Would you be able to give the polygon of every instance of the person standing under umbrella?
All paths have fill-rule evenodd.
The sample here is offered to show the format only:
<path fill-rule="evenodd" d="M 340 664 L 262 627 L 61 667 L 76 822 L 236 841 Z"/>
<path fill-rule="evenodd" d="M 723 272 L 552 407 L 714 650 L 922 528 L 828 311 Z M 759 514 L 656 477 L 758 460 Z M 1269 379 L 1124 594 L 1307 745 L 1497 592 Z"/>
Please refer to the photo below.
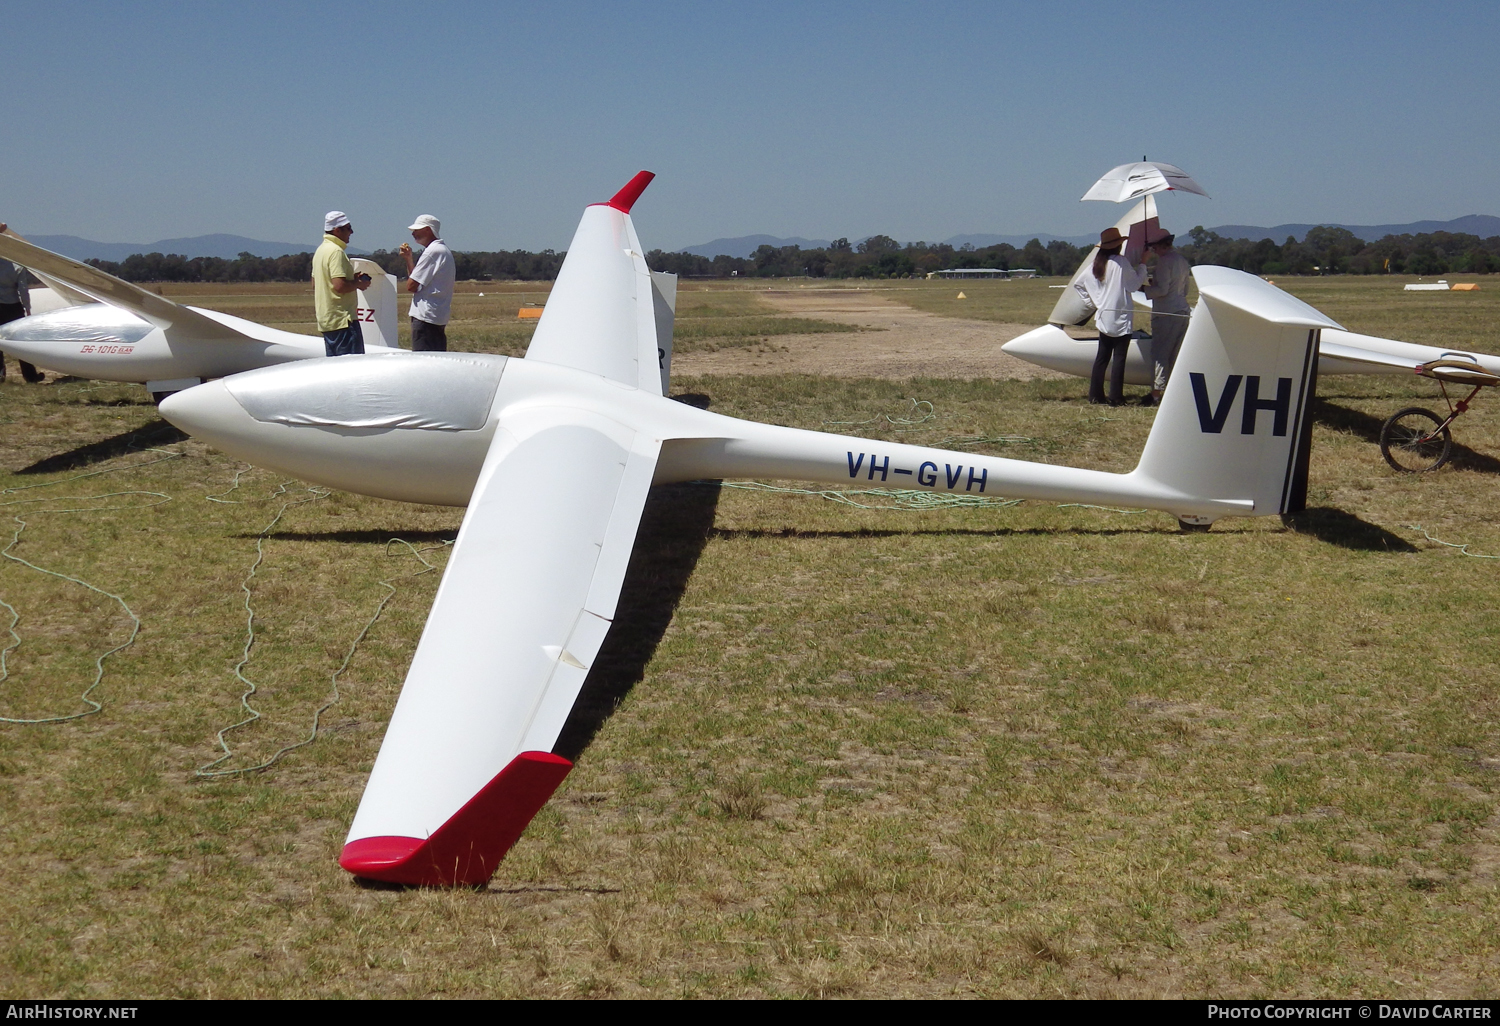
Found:
<path fill-rule="evenodd" d="M 1191 269 L 1188 260 L 1173 248 L 1174 236 L 1165 230 L 1158 228 L 1148 234 L 1147 243 L 1158 259 L 1151 280 L 1142 292 L 1152 301 L 1151 337 L 1151 357 L 1153 365 L 1153 385 L 1151 394 L 1143 401 L 1143 405 L 1156 405 L 1161 399 L 1186 331 L 1190 309 L 1186 299 Z"/>
<path fill-rule="evenodd" d="M 1095 307 L 1095 324 L 1099 331 L 1098 350 L 1092 369 L 1088 397 L 1091 404 L 1105 403 L 1104 376 L 1107 367 L 1110 373 L 1108 403 L 1115 406 L 1122 405 L 1126 356 L 1133 327 L 1133 309 L 1131 294 L 1146 281 L 1147 271 L 1144 265 L 1133 265 L 1120 254 L 1126 240 L 1117 228 L 1111 226 L 1102 233 L 1090 273 L 1084 275 L 1076 286 Z"/>

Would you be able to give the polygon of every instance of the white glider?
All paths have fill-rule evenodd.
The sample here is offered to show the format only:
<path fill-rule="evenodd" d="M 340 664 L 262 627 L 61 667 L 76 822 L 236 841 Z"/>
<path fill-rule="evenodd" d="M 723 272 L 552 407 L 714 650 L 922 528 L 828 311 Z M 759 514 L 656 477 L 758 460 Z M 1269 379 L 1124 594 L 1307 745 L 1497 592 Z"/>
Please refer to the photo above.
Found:
<path fill-rule="evenodd" d="M 698 409 L 666 397 L 673 281 L 648 269 L 629 212 L 652 175 L 644 171 L 607 203 L 587 207 L 525 359 L 455 353 L 405 361 L 370 355 L 252 371 L 178 392 L 160 405 L 166 419 L 235 457 L 330 486 L 407 501 L 468 505 L 467 512 L 340 860 L 344 868 L 361 877 L 415 885 L 482 884 L 572 766 L 552 750 L 610 627 L 648 491 L 652 483 L 731 478 L 768 478 L 1156 508 L 1201 524 L 1228 515 L 1259 516 L 1295 511 L 1304 505 L 1318 336 L 1336 323 L 1258 278 L 1222 267 L 1196 270 L 1202 299 L 1138 467 L 1121 475 L 755 423 Z"/>
<path fill-rule="evenodd" d="M 1339 329 L 1323 329 L 1319 349 L 1319 374 L 1421 374 L 1426 367 L 1439 361 L 1463 360 L 1490 374 L 1500 374 L 1500 357 L 1474 352 L 1447 349 L 1360 334 Z M 1073 338 L 1058 324 L 1048 324 L 1019 336 L 1003 345 L 1002 352 L 1037 365 L 1087 379 L 1098 350 L 1097 337 Z M 1132 338 L 1126 355 L 1125 383 L 1150 386 L 1153 382 L 1152 362 L 1144 339 Z"/>
<path fill-rule="evenodd" d="M 276 364 L 325 357 L 323 338 L 284 331 L 219 312 L 181 305 L 94 267 L 30 244 L 12 233 L 0 234 L 0 256 L 33 270 L 67 305 L 54 300 L 30 316 L 0 326 L 0 350 L 45 369 L 82 378 L 141 383 L 158 398 L 209 379 Z M 359 293 L 359 319 L 367 350 L 398 351 L 396 279 L 370 260 L 354 259 L 355 271 L 371 274 L 371 287 Z"/>
<path fill-rule="evenodd" d="M 1464 360 L 1491 374 L 1500 374 L 1500 357 L 1399 341 L 1332 328 L 1322 331 L 1319 353 L 1319 374 L 1415 374 L 1436 361 Z M 1094 251 L 1090 252 L 1063 289 L 1048 319 L 1049 323 L 1019 336 L 1001 346 L 1004 353 L 1037 365 L 1084 378 L 1089 377 L 1098 348 L 1097 337 L 1073 338 L 1064 328 L 1085 325 L 1093 313 L 1076 285 L 1084 274 L 1091 273 Z M 1147 195 L 1116 223 L 1116 228 L 1131 240 L 1144 240 L 1144 229 L 1156 226 L 1157 212 L 1153 196 Z M 1137 385 L 1153 385 L 1152 357 L 1140 338 L 1131 338 L 1126 358 L 1125 383 Z M 1149 310 L 1149 301 L 1139 292 L 1132 296 L 1137 304 Z"/>

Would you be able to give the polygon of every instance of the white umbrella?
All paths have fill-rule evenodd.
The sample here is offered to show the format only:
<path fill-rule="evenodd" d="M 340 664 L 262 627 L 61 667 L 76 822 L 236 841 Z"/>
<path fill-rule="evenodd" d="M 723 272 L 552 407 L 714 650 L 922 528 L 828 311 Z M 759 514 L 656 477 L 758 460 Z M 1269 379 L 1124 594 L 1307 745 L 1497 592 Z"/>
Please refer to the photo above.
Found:
<path fill-rule="evenodd" d="M 1206 191 L 1178 167 L 1164 163 L 1144 161 L 1117 166 L 1099 179 L 1081 199 L 1087 201 L 1125 202 L 1162 191 L 1177 190 L 1190 192 L 1208 197 Z"/>

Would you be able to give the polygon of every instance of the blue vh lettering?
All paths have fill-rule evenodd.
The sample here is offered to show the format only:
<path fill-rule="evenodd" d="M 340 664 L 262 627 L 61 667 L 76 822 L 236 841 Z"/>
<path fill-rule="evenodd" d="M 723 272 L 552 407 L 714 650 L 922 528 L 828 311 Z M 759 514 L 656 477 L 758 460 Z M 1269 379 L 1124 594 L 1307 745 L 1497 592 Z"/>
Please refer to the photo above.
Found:
<path fill-rule="evenodd" d="M 1292 378 L 1277 378 L 1277 393 L 1275 399 L 1259 399 L 1260 377 L 1251 375 L 1245 378 L 1246 386 L 1242 422 L 1242 434 L 1254 435 L 1258 411 L 1264 409 L 1274 411 L 1273 436 L 1285 436 L 1287 432 L 1292 390 Z"/>
<path fill-rule="evenodd" d="M 951 490 L 961 478 L 963 469 L 962 464 L 955 468 L 954 466 L 945 464 L 945 474 L 947 481 L 947 487 Z"/>
<path fill-rule="evenodd" d="M 877 470 L 880 472 L 882 481 L 886 481 L 889 468 L 890 456 L 885 457 L 882 463 L 877 467 L 875 460 L 875 455 L 871 453 L 868 476 L 868 480 L 873 481 Z"/>
<path fill-rule="evenodd" d="M 1205 375 L 1193 371 L 1190 375 L 1201 429 L 1205 433 L 1221 433 L 1242 380 L 1242 375 L 1229 375 L 1216 410 L 1211 410 Z"/>
<path fill-rule="evenodd" d="M 923 462 L 918 469 L 917 476 L 917 480 L 919 484 L 927 487 L 931 487 L 935 485 L 937 478 L 937 465 L 932 462 Z"/>
<path fill-rule="evenodd" d="M 863 465 L 864 459 L 864 453 L 859 454 L 857 461 L 854 453 L 850 452 L 847 455 L 849 471 L 849 475 L 852 479 L 856 477 Z"/>
<path fill-rule="evenodd" d="M 971 467 L 969 471 L 966 491 L 972 491 L 976 481 L 975 474 L 975 468 Z M 980 494 L 984 492 L 987 479 L 987 469 L 982 469 L 978 481 Z"/>

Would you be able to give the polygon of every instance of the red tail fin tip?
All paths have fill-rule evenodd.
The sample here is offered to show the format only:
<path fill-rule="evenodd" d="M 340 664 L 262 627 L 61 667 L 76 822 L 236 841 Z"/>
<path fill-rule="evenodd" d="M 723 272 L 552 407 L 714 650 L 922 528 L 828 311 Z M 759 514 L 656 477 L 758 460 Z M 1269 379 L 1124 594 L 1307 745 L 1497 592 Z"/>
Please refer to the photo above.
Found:
<path fill-rule="evenodd" d="M 633 178 L 608 201 L 607 205 L 624 213 L 629 214 L 634 204 L 655 176 L 653 172 L 642 170 L 636 174 Z"/>

